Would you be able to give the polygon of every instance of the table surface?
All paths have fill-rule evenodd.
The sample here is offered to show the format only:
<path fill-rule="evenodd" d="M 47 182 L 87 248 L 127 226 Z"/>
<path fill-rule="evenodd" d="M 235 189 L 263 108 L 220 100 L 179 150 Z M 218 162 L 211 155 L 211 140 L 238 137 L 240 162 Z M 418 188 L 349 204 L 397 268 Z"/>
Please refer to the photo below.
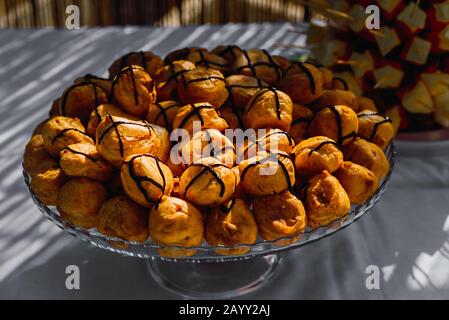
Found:
<path fill-rule="evenodd" d="M 304 26 L 287 24 L 222 25 L 178 28 L 100 28 L 85 30 L 0 30 L 0 292 L 0 298 L 45 298 L 96 299 L 100 298 L 149 299 L 177 298 L 172 294 L 163 290 L 148 276 L 144 261 L 137 258 L 124 257 L 94 247 L 63 232 L 43 217 L 30 198 L 21 174 L 21 160 L 24 146 L 34 127 L 45 118 L 51 103 L 76 77 L 88 73 L 106 75 L 107 66 L 117 57 L 131 50 L 151 50 L 162 55 L 176 48 L 188 46 L 201 46 L 212 48 L 219 44 L 234 43 L 245 48 L 262 47 L 276 54 L 292 55 L 295 51 L 272 47 L 277 43 L 304 44 L 304 35 L 288 31 L 293 27 L 300 29 Z M 243 298 L 251 299 L 366 299 L 449 298 L 449 154 L 430 152 L 424 148 L 399 157 L 387 192 L 375 208 L 356 223 L 333 236 L 285 254 L 281 272 L 276 279 L 257 292 Z M 80 266 L 81 290 L 67 290 L 65 286 L 67 265 Z M 380 288 L 368 290 L 366 268 L 373 265 L 380 269 Z M 432 144 L 427 144 L 425 148 L 432 149 Z"/>

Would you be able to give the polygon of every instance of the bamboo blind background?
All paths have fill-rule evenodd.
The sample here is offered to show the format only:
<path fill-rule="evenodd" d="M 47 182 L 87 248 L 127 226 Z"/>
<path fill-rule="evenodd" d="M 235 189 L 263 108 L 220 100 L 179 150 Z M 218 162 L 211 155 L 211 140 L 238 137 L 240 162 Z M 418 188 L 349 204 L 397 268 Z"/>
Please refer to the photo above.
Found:
<path fill-rule="evenodd" d="M 67 6 L 71 4 L 79 6 L 81 26 L 139 25 L 173 26 L 203 24 L 207 23 L 214 24 L 221 24 L 231 22 L 264 22 L 285 21 L 296 22 L 304 20 L 305 12 L 303 5 L 304 1 L 298 0 L 0 0 L 0 28 L 31 28 L 52 27 L 61 28 L 65 26 L 66 15 L 65 11 Z"/>

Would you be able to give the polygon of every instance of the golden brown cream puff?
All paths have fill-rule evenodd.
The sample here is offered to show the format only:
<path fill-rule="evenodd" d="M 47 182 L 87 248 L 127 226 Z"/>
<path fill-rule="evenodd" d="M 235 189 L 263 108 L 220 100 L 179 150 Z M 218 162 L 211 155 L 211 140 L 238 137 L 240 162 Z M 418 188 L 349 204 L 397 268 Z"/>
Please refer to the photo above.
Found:
<path fill-rule="evenodd" d="M 194 50 L 189 53 L 185 59 L 192 62 L 197 66 L 212 69 L 218 70 L 224 74 L 229 73 L 231 69 L 226 59 L 217 55 L 213 53 L 202 50 Z"/>
<path fill-rule="evenodd" d="M 176 99 L 178 95 L 177 91 L 179 76 L 184 73 L 188 71 L 192 70 L 196 68 L 195 64 L 189 61 L 183 60 L 174 61 L 163 67 L 158 70 L 155 75 L 154 79 L 158 96 L 159 101 L 162 101 Z"/>
<path fill-rule="evenodd" d="M 149 74 L 141 67 L 133 65 L 133 66 L 126 67 L 119 72 L 114 78 L 112 86 L 112 93 L 113 101 L 129 114 L 138 117 L 143 117 L 148 111 L 149 106 L 156 101 L 156 89 L 153 80 Z"/>
<path fill-rule="evenodd" d="M 327 171 L 324 171 L 310 179 L 306 185 L 303 194 L 304 199 L 303 199 L 306 210 L 308 223 L 310 227 L 314 229 L 321 226 L 326 226 L 338 218 L 344 217 L 350 211 L 350 200 L 346 192 L 338 180 Z"/>
<path fill-rule="evenodd" d="M 23 166 L 26 172 L 30 175 L 32 175 L 36 173 L 43 172 L 51 168 L 58 167 L 57 163 L 50 155 L 45 149 L 43 136 L 40 134 L 34 134 L 28 142 L 25 148 L 23 159 Z"/>
<path fill-rule="evenodd" d="M 98 213 L 107 196 L 107 190 L 101 182 L 87 178 L 71 178 L 62 186 L 57 197 L 57 207 L 61 215 L 75 225 L 79 227 L 88 228 L 94 228 L 97 224 Z"/>
<path fill-rule="evenodd" d="M 324 170 L 326 170 L 331 173 L 337 170 L 343 162 L 343 155 L 335 141 L 327 137 L 321 136 L 316 136 L 302 141 L 298 144 L 297 144 L 293 150 L 295 157 L 295 166 L 297 175 L 303 180 L 306 180 L 320 173 Z"/>
<path fill-rule="evenodd" d="M 190 53 L 194 51 L 201 50 L 207 52 L 207 48 L 197 47 L 188 47 L 184 48 L 178 49 L 172 51 L 165 56 L 164 61 L 167 65 L 168 64 L 175 61 L 181 60 L 185 60 L 185 59 Z"/>
<path fill-rule="evenodd" d="M 156 203 L 160 201 L 164 195 L 169 195 L 173 188 L 173 177 L 170 169 L 155 156 L 144 154 L 134 155 L 127 158 L 123 164 L 121 170 L 121 178 L 122 184 L 127 195 L 138 204 L 145 207 L 150 208 Z"/>
<path fill-rule="evenodd" d="M 359 204 L 364 202 L 372 196 L 377 189 L 379 184 L 378 179 L 374 173 L 364 167 L 354 163 L 347 161 L 345 161 L 338 170 L 334 172 L 334 176 L 338 179 L 340 183 L 343 187 L 348 195 L 351 203 L 355 204 Z"/>
<path fill-rule="evenodd" d="M 308 137 L 308 127 L 313 117 L 313 112 L 308 108 L 300 104 L 293 103 L 293 108 L 292 121 L 291 126 L 289 132 L 290 135 L 293 139 L 296 144 Z"/>
<path fill-rule="evenodd" d="M 202 241 L 204 233 L 204 219 L 202 214 L 193 204 L 181 199 L 173 197 L 164 197 L 160 203 L 152 208 L 149 218 L 149 230 L 152 240 L 157 244 L 169 246 L 191 247 L 200 245 Z M 192 249 L 182 249 L 166 247 L 159 249 L 159 253 L 164 256 L 174 257 L 195 255 L 196 251 Z"/>
<path fill-rule="evenodd" d="M 145 242 L 149 235 L 148 226 L 148 214 L 144 208 L 138 205 L 125 196 L 121 195 L 110 198 L 103 203 L 98 214 L 98 219 L 97 230 L 102 234 L 112 237 L 118 237 L 130 241 Z"/>
<path fill-rule="evenodd" d="M 95 75 L 89 74 L 87 74 L 82 77 L 78 78 L 74 81 L 75 84 L 83 82 L 90 82 L 100 87 L 106 92 L 106 96 L 110 98 L 112 85 L 112 80 L 110 79 L 103 78 Z"/>
<path fill-rule="evenodd" d="M 288 94 L 294 102 L 305 105 L 310 103 L 322 95 L 323 89 L 323 77 L 321 72 L 316 67 L 309 63 L 293 62 L 290 67 L 286 71 L 283 79 L 279 85 L 279 89 Z"/>
<path fill-rule="evenodd" d="M 108 102 L 108 96 L 103 88 L 90 81 L 85 81 L 83 82 L 79 82 L 66 89 L 60 99 L 59 106 L 59 114 L 62 116 L 74 118 L 79 118 L 83 124 L 87 124 L 91 113 L 97 106 Z"/>
<path fill-rule="evenodd" d="M 389 163 L 383 151 L 375 144 L 367 141 L 361 138 L 357 138 L 347 145 L 343 147 L 343 151 L 344 159 L 360 165 L 368 169 L 374 173 L 380 181 L 387 175 L 389 169 Z"/>
<path fill-rule="evenodd" d="M 285 237 L 292 237 L 297 235 L 305 230 L 307 223 L 307 219 L 305 210 L 302 201 L 297 198 L 287 190 L 280 193 L 257 198 L 253 202 L 253 212 L 259 229 L 259 233 L 264 240 L 273 240 Z M 283 244 L 292 243 L 288 240 L 283 242 Z M 291 240 L 296 241 L 296 237 Z"/>
<path fill-rule="evenodd" d="M 223 203 L 230 199 L 234 193 L 237 181 L 234 171 L 226 165 L 216 159 L 211 157 L 206 157 L 194 162 L 184 171 L 180 178 L 180 191 L 188 201 L 201 206 L 215 206 Z"/>
<path fill-rule="evenodd" d="M 66 147 L 61 150 L 60 155 L 59 163 L 66 176 L 74 177 L 85 177 L 102 181 L 109 180 L 111 177 L 113 172 L 113 168 L 109 163 L 102 159 L 95 145 L 87 143 L 80 143 L 76 144 L 73 144 Z"/>
<path fill-rule="evenodd" d="M 249 245 L 255 243 L 257 238 L 257 225 L 253 215 L 249 209 L 248 205 L 242 199 L 233 198 L 233 199 L 217 207 L 213 208 L 209 214 L 208 214 L 205 226 L 205 237 L 209 245 L 214 246 L 233 246 L 241 244 L 247 244 Z M 217 249 L 216 253 L 226 255 L 243 254 L 249 251 L 249 248 Z"/>
<path fill-rule="evenodd" d="M 75 118 L 70 118 L 61 116 L 57 116 L 48 120 L 42 128 L 42 136 L 44 141 L 44 145 L 48 153 L 56 158 L 59 156 L 61 150 L 69 145 L 77 143 L 88 143 L 93 144 L 94 142 L 90 136 L 86 133 L 84 128 L 79 119 Z"/>
<path fill-rule="evenodd" d="M 281 91 L 271 88 L 266 88 L 260 90 L 251 97 L 246 106 L 243 120 L 246 127 L 255 129 L 264 128 L 277 128 L 285 131 L 289 131 L 292 120 L 292 101 L 288 95 Z"/>
<path fill-rule="evenodd" d="M 268 153 L 261 151 L 263 152 L 258 152 L 256 156 L 239 163 L 240 178 L 240 182 L 246 193 L 247 193 L 253 196 L 263 196 L 280 192 L 284 190 L 291 189 L 295 183 L 295 172 L 294 163 L 288 155 L 279 151 L 275 153 Z"/>
<path fill-rule="evenodd" d="M 220 112 L 221 116 L 226 122 L 228 125 L 228 129 L 233 129 L 244 128 L 243 119 L 243 114 L 244 114 L 243 110 L 233 107 L 230 105 L 226 104 L 220 108 Z"/>
<path fill-rule="evenodd" d="M 233 68 L 236 73 L 254 77 L 266 82 L 270 85 L 274 85 L 280 81 L 282 77 L 282 70 L 280 66 L 272 57 L 266 50 L 258 49 L 252 49 L 248 50 L 243 50 L 239 53 L 237 55 L 233 63 Z"/>
<path fill-rule="evenodd" d="M 358 113 L 359 124 L 358 135 L 362 138 L 375 144 L 383 150 L 385 150 L 388 144 L 390 143 L 394 136 L 394 128 L 391 119 L 379 113 L 368 110 L 363 111 Z"/>
<path fill-rule="evenodd" d="M 178 102 L 172 101 L 163 101 L 161 102 L 157 102 L 150 105 L 149 111 L 145 119 L 150 123 L 152 123 L 167 129 L 169 131 L 171 131 L 173 127 L 173 122 L 176 115 L 178 111 L 181 106 Z"/>
<path fill-rule="evenodd" d="M 227 123 L 220 115 L 214 107 L 208 103 L 205 102 L 201 103 L 189 104 L 179 108 L 178 112 L 173 121 L 173 129 L 184 129 L 191 133 L 193 132 L 195 121 L 198 125 L 198 130 L 212 129 L 216 129 L 222 131 L 228 127 Z"/>
<path fill-rule="evenodd" d="M 58 194 L 66 179 L 62 171 L 59 167 L 51 167 L 44 171 L 42 170 L 32 175 L 31 184 L 31 188 L 32 190 L 42 202 L 49 206 L 53 206 L 57 205 L 57 200 Z"/>
<path fill-rule="evenodd" d="M 132 120 L 139 120 L 139 118 L 132 116 L 128 114 L 119 107 L 115 105 L 111 104 L 102 104 L 97 107 L 91 114 L 86 128 L 86 132 L 92 137 L 95 138 L 96 134 L 96 130 L 100 122 L 104 120 L 104 118 L 108 115 L 125 118 Z"/>
<path fill-rule="evenodd" d="M 115 166 L 120 166 L 124 160 L 130 155 L 148 153 L 157 156 L 163 161 L 168 158 L 171 145 L 168 131 L 158 126 L 150 124 L 145 121 L 135 121 L 124 118 L 116 117 L 109 115 L 98 125 L 96 136 L 96 146 L 102 157 Z"/>
<path fill-rule="evenodd" d="M 156 73 L 156 71 L 164 66 L 164 64 L 161 58 L 155 54 L 149 51 L 139 51 L 137 52 L 130 52 L 119 58 L 113 62 L 109 69 L 109 76 L 112 80 L 121 70 L 125 68 L 133 65 L 142 67 L 152 78 Z"/>
<path fill-rule="evenodd" d="M 195 103 L 208 102 L 217 109 L 222 106 L 228 97 L 228 93 L 224 76 L 220 71 L 212 69 L 208 69 L 201 67 L 180 74 L 178 82 L 178 92 L 180 101 L 186 104 L 189 103 Z"/>
<path fill-rule="evenodd" d="M 242 50 L 241 48 L 236 45 L 219 45 L 210 52 L 223 58 L 227 61 L 229 66 L 232 66 L 237 56 L 241 54 Z"/>
<path fill-rule="evenodd" d="M 263 88 L 267 88 L 268 84 L 261 80 L 254 77 L 249 76 L 245 75 L 232 75 L 226 78 L 226 86 L 229 92 L 229 104 L 234 107 L 243 110 L 250 99 L 256 92 Z"/>
<path fill-rule="evenodd" d="M 334 105 L 326 107 L 317 113 L 316 113 L 311 122 L 308 129 L 310 136 L 326 136 L 337 142 L 338 145 L 344 145 L 349 143 L 357 135 L 358 129 L 358 121 L 357 114 L 349 107 L 342 105 L 332 106 Z"/>
<path fill-rule="evenodd" d="M 359 108 L 358 110 L 362 111 L 369 110 L 373 112 L 377 112 L 378 111 L 376 106 L 374 102 L 371 98 L 360 96 L 358 96 L 356 97 Z"/>

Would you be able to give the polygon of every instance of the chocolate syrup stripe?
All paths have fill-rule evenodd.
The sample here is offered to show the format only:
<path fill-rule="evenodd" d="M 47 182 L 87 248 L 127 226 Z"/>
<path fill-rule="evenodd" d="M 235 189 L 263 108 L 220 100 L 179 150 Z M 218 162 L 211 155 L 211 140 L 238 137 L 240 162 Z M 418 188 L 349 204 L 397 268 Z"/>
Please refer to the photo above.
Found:
<path fill-rule="evenodd" d="M 211 80 L 219 80 L 225 82 L 225 80 L 223 77 L 219 76 L 210 76 L 193 79 L 191 79 L 187 81 L 185 78 L 184 74 L 181 75 L 181 76 L 183 83 L 184 88 L 188 88 L 186 87 L 191 83 L 204 81 Z"/>
<path fill-rule="evenodd" d="M 147 128 L 151 135 L 152 130 L 154 134 L 154 130 L 152 127 L 149 123 L 137 123 L 122 121 L 114 121 L 113 117 L 111 115 L 107 115 L 111 123 L 103 132 L 99 138 L 97 143 L 100 144 L 103 139 L 108 132 L 112 129 L 116 131 L 118 138 L 119 146 L 120 150 L 120 154 L 123 158 L 124 154 L 124 150 L 122 138 L 118 129 L 119 125 L 127 124 L 128 125 L 133 125 Z"/>
<path fill-rule="evenodd" d="M 178 83 L 178 77 L 183 74 L 191 70 L 183 70 L 176 72 L 175 71 L 173 65 L 174 64 L 171 64 L 172 68 L 172 75 L 168 78 L 166 82 L 162 84 L 162 85 L 159 89 L 159 91 L 164 89 L 163 88 L 166 86 L 172 81 L 174 80 L 177 85 Z"/>
<path fill-rule="evenodd" d="M 78 129 L 74 128 L 68 128 L 61 130 L 52 140 L 52 144 L 54 144 L 56 140 L 64 136 L 65 133 L 71 131 L 75 131 L 90 138 L 90 136 L 86 133 Z"/>
<path fill-rule="evenodd" d="M 373 141 L 373 140 L 375 137 L 379 128 L 382 124 L 388 123 L 392 123 L 392 120 L 388 117 L 377 112 L 365 112 L 367 113 L 358 114 L 358 118 L 374 116 L 379 116 L 383 118 L 383 120 L 378 122 L 374 124 L 373 129 L 370 136 L 369 141 Z"/>
<path fill-rule="evenodd" d="M 219 206 L 220 210 L 222 213 L 226 213 L 226 214 L 230 212 L 234 206 L 236 202 L 236 198 L 233 198 L 230 202 L 228 206 L 227 206 L 223 204 Z"/>
<path fill-rule="evenodd" d="M 287 68 L 286 72 L 294 65 L 298 66 L 307 77 L 308 78 L 312 94 L 314 94 L 316 93 L 316 89 L 315 80 L 312 73 L 311 72 L 302 62 L 297 62 L 295 61 L 294 63 L 293 61 L 291 66 Z"/>
<path fill-rule="evenodd" d="M 65 147 L 60 151 L 67 150 L 73 153 L 80 155 L 82 155 L 94 162 L 97 162 L 99 159 L 84 153 L 79 151 L 77 151 L 73 149 L 68 146 L 66 147 Z"/>
<path fill-rule="evenodd" d="M 169 122 L 168 118 L 167 111 L 173 108 L 181 106 L 178 104 L 174 104 L 169 106 L 165 108 L 161 106 L 159 102 L 155 102 L 157 103 L 154 103 L 158 108 L 160 111 L 156 117 L 155 118 L 154 122 L 157 122 L 162 114 L 165 124 L 165 127 L 169 129 L 170 132 L 172 130 L 171 125 Z"/>
<path fill-rule="evenodd" d="M 182 129 L 185 125 L 190 119 L 191 118 L 196 115 L 199 118 L 201 125 L 204 125 L 204 121 L 203 117 L 200 112 L 201 109 L 212 109 L 216 110 L 211 106 L 209 105 L 205 105 L 195 106 L 194 104 L 190 104 L 190 105 L 192 108 L 192 109 L 184 118 L 181 122 L 178 127 Z"/>
<path fill-rule="evenodd" d="M 136 85 L 136 81 L 134 71 L 134 69 L 143 69 L 143 68 L 135 66 L 129 66 L 120 70 L 120 71 L 115 77 L 112 83 L 111 90 L 111 95 L 114 96 L 114 92 L 115 84 L 117 83 L 120 76 L 122 74 L 128 71 L 131 71 L 132 82 L 133 84 L 133 89 L 134 99 L 135 105 L 138 105 L 138 94 Z"/>
<path fill-rule="evenodd" d="M 166 181 L 165 176 L 160 165 L 160 161 L 159 158 L 151 155 L 134 155 L 128 162 L 128 166 L 130 175 L 133 180 L 138 188 L 140 192 L 148 203 L 153 204 L 161 200 L 164 194 L 166 186 Z M 138 176 L 135 172 L 134 165 L 134 161 L 138 158 L 142 157 L 149 157 L 154 159 L 159 173 L 162 180 L 162 185 L 153 179 L 146 176 Z M 153 185 L 161 191 L 161 197 L 156 201 L 151 198 L 146 191 L 144 185 L 143 187 L 143 182 L 147 182 Z"/>
<path fill-rule="evenodd" d="M 261 95 L 269 91 L 274 93 L 275 98 L 276 114 L 278 119 L 281 120 L 281 116 L 280 103 L 279 97 L 276 89 L 272 88 L 273 87 L 269 87 L 262 90 L 254 96 L 253 97 L 251 103 L 248 107 L 245 113 L 247 114 L 254 105 Z"/>
<path fill-rule="evenodd" d="M 245 66 L 238 67 L 236 71 L 239 72 L 244 69 L 249 68 L 253 76 L 257 79 L 259 87 L 260 85 L 261 87 L 261 81 L 257 76 L 257 72 L 255 68 L 259 66 L 268 66 L 275 69 L 277 78 L 279 81 L 282 77 L 282 72 L 279 65 L 273 61 L 272 57 L 271 56 L 266 50 L 262 50 L 268 60 L 268 62 L 262 62 L 264 61 L 253 63 L 252 62 L 246 50 L 242 50 L 242 52 L 246 59 L 248 64 Z"/>
<path fill-rule="evenodd" d="M 339 147 L 337 143 L 333 141 L 324 141 L 319 144 L 319 145 L 314 148 L 312 148 L 309 152 L 308 156 L 310 157 L 311 156 L 313 152 L 317 152 L 323 147 L 326 145 L 330 144 L 336 146 L 338 150 L 338 146 Z"/>
<path fill-rule="evenodd" d="M 292 189 L 292 184 L 288 170 L 285 166 L 285 164 L 281 161 L 280 157 L 283 157 L 289 159 L 289 161 L 293 163 L 292 159 L 287 155 L 280 153 L 275 153 L 273 154 L 278 156 L 277 161 L 278 164 L 280 165 L 283 172 L 286 178 L 288 189 Z M 257 165 L 262 164 L 272 159 L 269 155 L 268 157 L 258 160 L 253 163 L 252 163 L 245 167 L 241 174 L 241 181 L 243 181 L 245 176 L 249 169 Z"/>
<path fill-rule="evenodd" d="M 338 138 L 337 141 L 338 145 L 342 145 L 342 144 L 346 139 L 357 136 L 355 132 L 352 132 L 345 136 L 343 136 L 342 130 L 343 130 L 342 126 L 342 122 L 341 117 L 338 111 L 335 106 L 328 106 L 325 108 L 329 108 L 333 113 L 335 117 L 336 121 Z"/>
<path fill-rule="evenodd" d="M 185 195 L 187 194 L 188 190 L 194 183 L 197 180 L 204 174 L 208 172 L 212 175 L 215 180 L 219 183 L 220 187 L 220 192 L 218 196 L 223 197 L 225 190 L 225 185 L 223 181 L 213 169 L 213 168 L 218 167 L 225 167 L 229 169 L 229 167 L 223 164 L 215 164 L 209 165 L 201 164 L 197 164 L 193 163 L 189 167 L 193 166 L 197 166 L 202 167 L 202 168 L 198 174 L 189 182 L 185 189 L 184 194 Z"/>
<path fill-rule="evenodd" d="M 94 94 L 95 106 L 96 104 L 95 110 L 98 105 L 98 98 L 97 87 L 102 90 L 105 94 L 106 96 L 106 92 L 100 87 L 94 83 L 88 80 L 83 80 L 83 81 L 72 85 L 66 90 L 63 96 L 62 102 L 61 105 L 61 115 L 63 116 L 67 116 L 66 111 L 67 98 L 70 92 L 75 88 L 83 86 L 88 85 L 92 86 Z"/>
<path fill-rule="evenodd" d="M 333 80 L 335 80 L 339 81 L 343 84 L 344 90 L 348 91 L 349 90 L 349 86 L 347 82 L 343 78 L 337 77 L 333 77 Z"/>

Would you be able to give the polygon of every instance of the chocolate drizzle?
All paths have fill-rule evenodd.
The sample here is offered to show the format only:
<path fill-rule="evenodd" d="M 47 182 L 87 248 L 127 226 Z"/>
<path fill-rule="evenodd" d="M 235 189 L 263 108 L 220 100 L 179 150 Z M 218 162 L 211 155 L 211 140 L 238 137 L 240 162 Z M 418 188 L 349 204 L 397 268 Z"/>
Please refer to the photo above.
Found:
<path fill-rule="evenodd" d="M 348 91 L 349 90 L 349 86 L 347 82 L 343 78 L 339 77 L 334 77 L 333 80 L 336 80 L 342 83 L 344 88 L 344 90 Z"/>
<path fill-rule="evenodd" d="M 280 157 L 282 157 L 286 158 L 291 162 L 292 162 L 291 158 L 287 155 L 282 153 L 271 153 L 271 155 L 256 161 L 247 165 L 244 169 L 241 174 L 241 181 L 243 181 L 246 175 L 250 168 L 251 168 L 258 165 L 263 164 L 272 160 L 271 156 L 273 155 L 277 155 L 277 162 L 281 168 L 286 179 L 288 188 L 289 190 L 292 188 L 292 184 L 290 176 L 288 170 L 285 165 L 281 160 Z"/>
<path fill-rule="evenodd" d="M 135 183 L 138 188 L 140 192 L 148 203 L 153 204 L 159 202 L 162 198 L 165 192 L 166 184 L 166 179 L 163 171 L 160 164 L 161 162 L 158 157 L 152 155 L 144 154 L 139 155 L 135 155 L 127 162 L 129 170 L 129 174 Z M 162 180 L 162 184 L 147 176 L 140 176 L 135 173 L 134 163 L 137 158 L 141 158 L 143 157 L 148 157 L 154 159 L 160 176 Z M 143 184 L 145 182 L 152 184 L 161 191 L 161 195 L 158 200 L 153 200 L 148 194 Z"/>
<path fill-rule="evenodd" d="M 236 203 L 236 198 L 233 198 L 227 205 L 223 204 L 219 206 L 220 211 L 223 213 L 228 214 L 232 209 Z"/>
<path fill-rule="evenodd" d="M 158 102 L 154 103 L 158 108 L 160 112 L 158 114 L 155 118 L 154 121 L 156 124 L 159 119 L 161 115 L 164 119 L 165 127 L 168 128 L 170 132 L 172 129 L 172 125 L 169 120 L 168 118 L 167 111 L 173 108 L 178 107 L 179 107 L 179 104 L 175 104 L 168 106 L 165 108 Z"/>
<path fill-rule="evenodd" d="M 189 106 L 191 106 L 192 110 L 186 115 L 179 125 L 178 128 L 183 128 L 186 124 L 192 117 L 197 116 L 200 121 L 202 127 L 204 125 L 204 121 L 203 116 L 202 116 L 200 111 L 203 109 L 212 109 L 216 110 L 210 105 L 204 104 L 205 105 L 200 105 L 198 106 L 194 104 L 190 104 Z"/>
<path fill-rule="evenodd" d="M 131 71 L 131 77 L 133 85 L 133 93 L 135 105 L 138 105 L 139 103 L 138 91 L 137 90 L 136 81 L 134 71 L 134 69 L 142 69 L 141 67 L 135 66 L 129 66 L 120 70 L 120 71 L 115 77 L 112 83 L 111 91 L 111 95 L 114 96 L 114 90 L 115 86 L 119 79 L 120 75 L 126 72 Z M 152 85 L 154 85 L 153 83 L 152 81 Z"/>
<path fill-rule="evenodd" d="M 199 172 L 188 184 L 185 189 L 184 194 L 185 195 L 187 194 L 188 190 L 194 183 L 197 180 L 203 175 L 207 173 L 210 173 L 215 180 L 219 183 L 220 187 L 220 191 L 219 196 L 223 198 L 225 190 L 226 187 L 223 181 L 220 177 L 214 170 L 214 168 L 219 167 L 224 167 L 229 169 L 229 167 L 224 164 L 219 163 L 208 165 L 200 163 L 194 163 L 189 166 L 190 167 L 195 166 L 202 167 L 202 168 Z"/>
<path fill-rule="evenodd" d="M 311 149 L 308 154 L 309 158 L 311 156 L 313 152 L 317 152 L 323 147 L 326 145 L 333 145 L 337 147 L 338 149 L 338 144 L 333 141 L 324 141 L 319 144 L 319 145 L 314 148 Z"/>
<path fill-rule="evenodd" d="M 336 108 L 335 106 L 328 106 L 325 108 L 329 108 L 332 111 L 334 115 L 336 120 L 337 130 L 337 137 L 338 135 L 337 143 L 338 145 L 342 145 L 342 144 L 346 139 L 351 138 L 356 136 L 356 134 L 354 131 L 345 136 L 343 136 L 342 120 L 339 112 Z"/>
<path fill-rule="evenodd" d="M 64 136 L 66 132 L 73 131 L 75 131 L 90 138 L 90 136 L 84 132 L 78 129 L 74 128 L 68 128 L 61 130 L 52 140 L 52 144 L 54 144 L 57 139 L 62 137 Z"/>
<path fill-rule="evenodd" d="M 167 81 L 163 83 L 159 90 L 163 90 L 170 82 L 174 80 L 177 85 L 178 83 L 178 77 L 184 73 L 189 71 L 191 70 L 184 70 L 176 71 L 173 63 L 170 63 L 171 70 L 172 74 L 170 76 L 167 80 Z"/>
<path fill-rule="evenodd" d="M 241 66 L 236 69 L 237 73 L 245 69 L 250 69 L 252 75 L 257 79 L 259 87 L 260 86 L 262 86 L 261 81 L 257 76 L 257 72 L 256 67 L 261 66 L 267 66 L 275 69 L 277 79 L 280 80 L 282 77 L 282 72 L 280 66 L 273 60 L 271 56 L 266 50 L 262 50 L 262 51 L 266 57 L 267 57 L 268 61 L 262 61 L 254 63 L 253 64 L 246 50 L 242 50 L 242 52 L 248 64 L 243 66 Z"/>
<path fill-rule="evenodd" d="M 117 128 L 121 125 L 133 125 L 142 127 L 146 127 L 149 131 L 150 135 L 151 135 L 152 130 L 154 134 L 154 130 L 149 123 L 142 121 L 144 123 L 138 123 L 123 121 L 114 121 L 113 117 L 111 115 L 107 115 L 107 116 L 111 123 L 103 132 L 100 136 L 97 143 L 100 144 L 105 136 L 110 130 L 114 129 L 118 137 L 119 147 L 121 157 L 125 156 L 124 155 L 124 147 L 122 139 L 120 132 Z"/>
<path fill-rule="evenodd" d="M 306 67 L 304 63 L 300 62 L 292 62 L 292 64 L 287 70 L 291 68 L 294 65 L 298 66 L 307 77 L 308 78 L 311 90 L 311 93 L 314 94 L 316 93 L 316 89 L 315 80 L 311 71 Z"/>
<path fill-rule="evenodd" d="M 63 116 L 67 116 L 66 109 L 66 108 L 68 97 L 71 91 L 78 87 L 87 86 L 92 86 L 93 91 L 94 95 L 95 110 L 99 103 L 98 98 L 98 94 L 97 87 L 103 91 L 104 93 L 104 90 L 100 87 L 94 83 L 86 79 L 81 82 L 71 85 L 64 93 L 62 100 L 60 110 L 61 108 L 61 115 Z"/>
<path fill-rule="evenodd" d="M 269 91 L 274 93 L 275 101 L 276 114 L 278 119 L 281 120 L 280 100 L 276 89 L 272 87 L 268 87 L 260 91 L 253 96 L 251 102 L 247 108 L 246 113 L 245 111 L 246 114 L 249 113 L 249 112 L 254 105 L 257 100 L 258 100 L 260 96 Z"/>
<path fill-rule="evenodd" d="M 358 115 L 358 118 L 374 116 L 379 116 L 383 118 L 384 119 L 380 121 L 375 123 L 369 139 L 368 140 L 369 142 L 373 141 L 376 135 L 379 128 L 382 124 L 388 123 L 392 123 L 392 121 L 390 118 L 383 115 L 377 112 L 366 112 L 368 113 L 363 113 Z"/>

